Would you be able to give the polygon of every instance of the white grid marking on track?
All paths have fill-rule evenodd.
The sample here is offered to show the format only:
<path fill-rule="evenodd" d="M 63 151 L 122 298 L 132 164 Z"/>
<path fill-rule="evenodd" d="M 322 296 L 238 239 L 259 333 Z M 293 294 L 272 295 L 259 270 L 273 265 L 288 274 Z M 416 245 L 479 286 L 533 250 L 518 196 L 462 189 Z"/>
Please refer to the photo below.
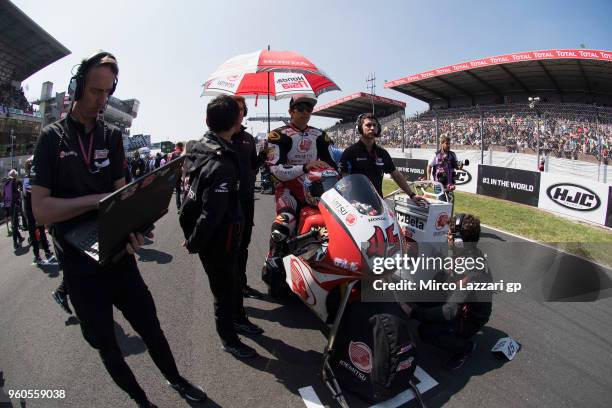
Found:
<path fill-rule="evenodd" d="M 312 386 L 308 386 L 299 389 L 299 392 L 307 408 L 324 408 L 324 407 L 318 397 Z"/>

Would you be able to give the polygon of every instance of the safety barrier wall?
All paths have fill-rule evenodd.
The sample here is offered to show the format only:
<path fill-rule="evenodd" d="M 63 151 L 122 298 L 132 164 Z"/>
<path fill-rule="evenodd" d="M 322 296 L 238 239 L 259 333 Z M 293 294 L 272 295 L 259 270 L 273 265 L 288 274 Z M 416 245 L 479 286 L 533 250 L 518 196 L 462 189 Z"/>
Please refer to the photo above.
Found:
<path fill-rule="evenodd" d="M 487 165 L 466 166 L 463 171 L 457 171 L 456 182 L 456 190 L 463 191 L 498 198 L 531 206 L 566 215 L 575 218 L 592 222 L 604 226 L 612 227 L 612 185 L 601 183 L 570 175 L 558 174 Z M 410 181 L 415 181 L 425 176 L 428 161 L 424 159 L 408 159 L 395 157 L 393 161 L 398 170 Z"/>

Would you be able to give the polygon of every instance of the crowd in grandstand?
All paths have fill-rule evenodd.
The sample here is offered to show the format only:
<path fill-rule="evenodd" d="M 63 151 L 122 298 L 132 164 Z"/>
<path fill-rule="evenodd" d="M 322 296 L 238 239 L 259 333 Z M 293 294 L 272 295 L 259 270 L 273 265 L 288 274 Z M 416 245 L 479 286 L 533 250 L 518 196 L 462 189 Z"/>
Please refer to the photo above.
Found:
<path fill-rule="evenodd" d="M 543 113 L 526 109 L 525 105 L 507 105 L 504 109 L 482 110 L 485 139 L 485 149 L 497 147 L 509 152 L 534 153 L 537 149 L 537 140 L 540 140 L 540 149 L 544 154 L 578 160 L 580 155 L 601 159 L 612 158 L 612 124 L 610 120 L 612 116 L 608 110 L 603 112 L 603 118 L 597 119 L 592 110 L 580 110 L 580 107 L 568 111 L 564 105 L 548 105 Z M 423 147 L 435 147 L 437 138 L 436 128 L 440 137 L 451 136 L 454 146 L 463 146 L 480 149 L 480 109 L 463 110 L 429 111 L 403 121 L 406 147 L 418 148 Z M 386 120 L 381 119 L 383 129 L 379 142 L 383 147 L 402 147 L 402 118 L 397 116 Z M 333 126 L 328 131 L 335 144 L 341 147 L 346 147 L 355 141 L 354 126 L 348 124 Z"/>
<path fill-rule="evenodd" d="M 12 108 L 21 110 L 25 112 L 32 113 L 32 107 L 25 97 L 24 93 L 22 88 L 18 89 L 9 84 L 0 84 L 0 113 L 4 113 L 8 111 L 8 108 Z"/>

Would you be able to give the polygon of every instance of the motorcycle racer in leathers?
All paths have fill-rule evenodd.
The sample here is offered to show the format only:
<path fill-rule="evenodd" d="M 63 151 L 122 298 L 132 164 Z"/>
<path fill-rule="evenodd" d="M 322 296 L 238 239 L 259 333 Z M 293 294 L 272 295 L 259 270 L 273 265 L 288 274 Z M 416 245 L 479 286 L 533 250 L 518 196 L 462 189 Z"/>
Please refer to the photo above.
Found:
<path fill-rule="evenodd" d="M 276 186 L 275 196 L 276 216 L 271 228 L 271 248 L 268 259 L 277 256 L 280 244 L 295 233 L 297 210 L 305 202 L 303 182 L 304 176 L 312 169 L 321 169 L 330 167 L 337 168 L 332 158 L 330 149 L 332 142 L 327 134 L 322 130 L 308 126 L 312 111 L 318 100 L 305 94 L 297 94 L 290 101 L 289 112 L 291 119 L 290 124 L 271 131 L 268 137 L 268 163 L 271 173 L 278 182 Z"/>

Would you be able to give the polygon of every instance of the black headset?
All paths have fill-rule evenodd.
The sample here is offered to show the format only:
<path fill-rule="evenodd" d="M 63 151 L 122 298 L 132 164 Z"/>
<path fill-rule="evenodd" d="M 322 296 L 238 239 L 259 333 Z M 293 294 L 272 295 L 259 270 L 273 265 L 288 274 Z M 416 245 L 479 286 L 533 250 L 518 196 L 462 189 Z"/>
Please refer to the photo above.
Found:
<path fill-rule="evenodd" d="M 363 122 L 365 116 L 371 114 L 369 113 L 362 113 L 357 117 L 355 125 L 355 131 L 359 134 L 363 135 L 363 132 L 362 128 Z M 376 121 L 377 126 L 377 130 L 376 137 L 380 136 L 382 131 L 381 126 L 379 120 L 375 117 L 371 117 L 373 118 L 368 118 Z"/>
<path fill-rule="evenodd" d="M 74 101 L 77 101 L 82 98 L 85 87 L 85 81 L 86 75 L 90 69 L 98 64 L 103 58 L 108 57 L 114 59 L 116 64 L 116 59 L 112 53 L 102 51 L 82 61 L 75 75 L 71 79 L 71 85 L 74 81 L 75 86 L 74 91 Z M 115 77 L 111 91 L 109 95 L 113 94 L 116 88 L 119 79 Z"/>

